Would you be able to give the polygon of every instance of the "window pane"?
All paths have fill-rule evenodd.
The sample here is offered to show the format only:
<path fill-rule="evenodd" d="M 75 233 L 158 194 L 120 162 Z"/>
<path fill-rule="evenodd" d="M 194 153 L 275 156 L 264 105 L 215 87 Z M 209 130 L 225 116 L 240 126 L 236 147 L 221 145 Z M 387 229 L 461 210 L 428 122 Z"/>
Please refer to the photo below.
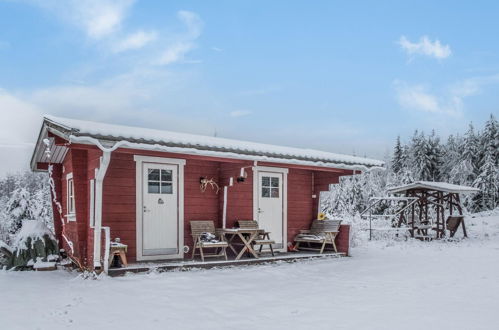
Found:
<path fill-rule="evenodd" d="M 172 171 L 170 170 L 161 170 L 161 181 L 172 181 Z"/>
<path fill-rule="evenodd" d="M 279 198 L 279 188 L 271 188 L 271 197 L 274 198 Z"/>
<path fill-rule="evenodd" d="M 264 188 L 266 187 L 262 188 L 262 197 L 270 197 L 270 188 Z"/>
<path fill-rule="evenodd" d="M 270 177 L 268 177 L 264 176 L 263 178 L 262 176 L 262 186 L 269 187 L 270 185 Z"/>
<path fill-rule="evenodd" d="M 173 193 L 172 188 L 172 183 L 161 182 L 161 193 L 164 194 L 171 194 Z"/>
<path fill-rule="evenodd" d="M 279 187 L 279 178 L 277 177 L 272 177 L 271 180 L 271 186 L 274 187 Z"/>
<path fill-rule="evenodd" d="M 148 169 L 148 180 L 154 180 L 159 181 L 159 169 Z"/>
<path fill-rule="evenodd" d="M 148 193 L 159 193 L 159 182 L 148 182 Z"/>

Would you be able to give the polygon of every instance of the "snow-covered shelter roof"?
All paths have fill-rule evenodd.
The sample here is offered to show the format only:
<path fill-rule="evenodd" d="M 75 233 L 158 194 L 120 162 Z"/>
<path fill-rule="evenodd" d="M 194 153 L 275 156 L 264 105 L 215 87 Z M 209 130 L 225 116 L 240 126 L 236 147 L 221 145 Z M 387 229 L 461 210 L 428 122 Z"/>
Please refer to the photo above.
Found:
<path fill-rule="evenodd" d="M 422 181 L 418 181 L 413 183 L 392 188 L 387 190 L 390 193 L 399 193 L 404 192 L 410 190 L 429 190 L 445 192 L 450 193 L 474 193 L 479 191 L 479 189 L 472 187 L 453 184 L 442 182 Z"/>
<path fill-rule="evenodd" d="M 277 160 L 283 163 L 303 164 L 326 167 L 334 167 L 348 169 L 363 169 L 383 166 L 384 162 L 377 160 L 328 152 L 310 149 L 305 149 L 244 141 L 215 137 L 137 127 L 117 125 L 57 117 L 45 115 L 42 130 L 45 128 L 53 134 L 72 142 L 76 142 L 79 137 L 89 137 L 97 139 L 108 146 L 120 141 L 129 142 L 124 148 L 149 149 L 153 146 L 163 146 L 165 151 L 182 153 L 234 158 L 252 159 L 263 161 L 272 161 Z M 32 169 L 36 162 L 43 162 L 44 153 L 35 151 L 32 161 Z M 36 148 L 43 147 L 40 141 L 44 139 L 41 134 Z"/>

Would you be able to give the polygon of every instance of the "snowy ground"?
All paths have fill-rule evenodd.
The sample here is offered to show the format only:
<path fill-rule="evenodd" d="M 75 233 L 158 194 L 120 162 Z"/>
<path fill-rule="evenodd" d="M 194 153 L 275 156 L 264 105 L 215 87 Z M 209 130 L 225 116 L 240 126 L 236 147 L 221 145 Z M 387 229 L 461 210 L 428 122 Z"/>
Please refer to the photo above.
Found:
<path fill-rule="evenodd" d="M 499 216 L 472 219 L 468 224 L 472 237 L 462 242 L 370 242 L 354 249 L 352 258 L 313 261 L 285 264 L 128 276 L 120 278 L 83 279 L 75 273 L 59 272 L 16 272 L 0 271 L 0 329 L 83 329 L 111 327 L 118 329 L 384 329 L 498 329 L 499 275 Z"/>

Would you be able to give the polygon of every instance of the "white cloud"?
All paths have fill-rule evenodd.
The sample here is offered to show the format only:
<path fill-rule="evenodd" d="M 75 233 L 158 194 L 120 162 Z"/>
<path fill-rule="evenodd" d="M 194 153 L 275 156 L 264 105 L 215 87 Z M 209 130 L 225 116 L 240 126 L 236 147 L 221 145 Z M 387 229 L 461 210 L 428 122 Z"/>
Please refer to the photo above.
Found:
<path fill-rule="evenodd" d="M 173 43 L 165 49 L 163 51 L 156 64 L 163 65 L 167 65 L 184 60 L 186 54 L 196 48 L 195 40 L 201 35 L 204 24 L 198 14 L 188 11 L 178 11 L 177 16 L 182 23 L 186 26 L 187 30 L 185 34 L 180 35 L 176 38 L 179 40 Z M 188 61 L 192 63 L 193 61 Z"/>
<path fill-rule="evenodd" d="M 449 45 L 443 45 L 437 38 L 435 41 L 431 41 L 426 35 L 420 38 L 419 42 L 412 42 L 408 40 L 405 36 L 401 36 L 398 42 L 401 47 L 407 54 L 411 56 L 416 55 L 424 55 L 435 58 L 440 59 L 444 59 L 450 56 L 452 53 L 451 49 Z"/>
<path fill-rule="evenodd" d="M 0 115 L 3 124 L 0 133 L 0 153 L 2 157 L 0 164 L 0 177 L 9 172 L 24 170 L 29 169 L 29 161 L 39 129 L 42 113 L 40 109 L 32 104 L 22 100 L 15 96 L 10 94 L 0 88 Z"/>
<path fill-rule="evenodd" d="M 68 0 L 64 1 L 50 0 L 27 0 L 27 2 L 37 5 L 53 13 L 66 22 L 76 26 L 85 32 L 90 38 L 97 39 L 101 39 L 110 35 L 120 29 L 122 23 L 135 0 Z"/>
<path fill-rule="evenodd" d="M 230 117 L 234 117 L 235 118 L 247 116 L 252 114 L 252 111 L 246 110 L 236 110 L 229 113 Z"/>
<path fill-rule="evenodd" d="M 212 50 L 216 52 L 223 52 L 223 49 L 215 46 L 212 46 L 211 49 Z"/>
<path fill-rule="evenodd" d="M 437 114 L 445 114 L 457 117 L 463 116 L 465 106 L 464 100 L 468 97 L 475 95 L 481 92 L 483 86 L 491 84 L 499 83 L 499 74 L 490 76 L 470 78 L 450 85 L 446 87 L 439 93 L 430 90 L 429 86 L 421 84 L 411 85 L 401 81 L 395 81 L 394 85 L 397 96 L 397 101 L 403 108 Z"/>
<path fill-rule="evenodd" d="M 193 12 L 182 10 L 177 12 L 177 16 L 186 26 L 188 30 L 188 34 L 190 38 L 194 39 L 198 38 L 201 34 L 203 27 L 204 24 L 199 15 Z"/>
<path fill-rule="evenodd" d="M 188 42 L 180 42 L 170 46 L 165 50 L 163 52 L 157 63 L 160 65 L 166 65 L 174 63 L 184 59 L 185 55 L 190 51 L 195 48 L 195 44 Z"/>
<path fill-rule="evenodd" d="M 133 33 L 128 36 L 123 40 L 118 43 L 113 47 L 113 51 L 117 53 L 129 50 L 139 49 L 156 40 L 159 34 L 155 31 L 139 31 L 134 33 Z"/>
<path fill-rule="evenodd" d="M 445 112 L 441 107 L 440 103 L 436 96 L 428 92 L 427 88 L 422 85 L 413 85 L 411 86 L 401 82 L 396 83 L 397 98 L 400 105 L 405 108 L 419 110 L 419 111 L 436 113 Z"/>

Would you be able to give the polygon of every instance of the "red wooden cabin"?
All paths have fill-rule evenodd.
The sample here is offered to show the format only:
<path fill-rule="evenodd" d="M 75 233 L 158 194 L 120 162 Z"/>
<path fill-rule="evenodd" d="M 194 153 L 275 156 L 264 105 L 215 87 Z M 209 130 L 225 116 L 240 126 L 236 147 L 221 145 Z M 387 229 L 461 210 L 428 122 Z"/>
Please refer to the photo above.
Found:
<path fill-rule="evenodd" d="M 233 227 L 237 219 L 256 219 L 261 227 L 271 232 L 278 251 L 286 251 L 287 244 L 302 229 L 307 229 L 317 215 L 320 191 L 328 190 L 329 185 L 338 182 L 340 176 L 351 175 L 367 168 L 384 165 L 380 161 L 313 150 L 284 147 L 219 138 L 83 121 L 45 116 L 31 162 L 31 169 L 37 171 L 49 171 L 51 178 L 55 229 L 61 248 L 88 268 L 102 268 L 106 234 L 110 233 L 112 239 L 119 237 L 128 247 L 128 259 L 134 261 L 179 259 L 184 257 L 184 246 L 192 247 L 189 222 L 193 220 L 214 220 L 218 226 Z M 339 250 L 348 251 L 348 226 L 342 228 L 338 240 Z M 208 184 L 204 191 L 200 188 L 203 178 L 220 186 L 218 193 L 215 185 Z"/>

